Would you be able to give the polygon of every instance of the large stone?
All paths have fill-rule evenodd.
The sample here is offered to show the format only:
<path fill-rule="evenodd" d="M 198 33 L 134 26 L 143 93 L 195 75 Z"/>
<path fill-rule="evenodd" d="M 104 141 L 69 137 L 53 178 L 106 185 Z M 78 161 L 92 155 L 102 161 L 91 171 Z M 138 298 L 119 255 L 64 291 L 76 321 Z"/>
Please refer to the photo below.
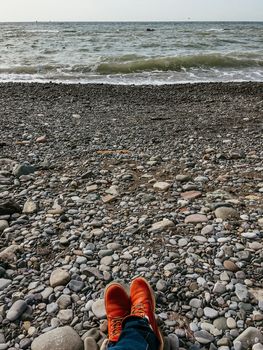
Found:
<path fill-rule="evenodd" d="M 68 326 L 64 326 L 66 327 L 57 328 L 41 335 L 34 340 L 31 345 L 31 349 L 34 350 L 83 350 L 84 348 L 83 343 L 81 339 L 74 329 Z"/>
<path fill-rule="evenodd" d="M 6 318 L 10 321 L 14 321 L 18 318 L 19 318 L 21 314 L 25 311 L 27 307 L 27 303 L 23 300 L 17 300 L 11 307 L 7 313 Z"/>
<path fill-rule="evenodd" d="M 28 175 L 32 173 L 34 173 L 35 169 L 34 167 L 27 163 L 22 163 L 24 164 L 18 164 L 14 167 L 13 171 L 13 175 L 17 177 L 19 177 L 23 175 Z"/>
<path fill-rule="evenodd" d="M 93 303 L 92 306 L 92 311 L 97 318 L 101 319 L 106 317 L 106 312 L 104 303 L 104 299 L 99 299 Z"/>
<path fill-rule="evenodd" d="M 238 219 L 239 217 L 239 216 L 238 212 L 234 209 L 230 207 L 220 207 L 215 210 L 215 215 L 217 218 L 221 218 L 223 220 L 234 219 Z"/>
<path fill-rule="evenodd" d="M 185 223 L 190 223 L 194 224 L 201 223 L 209 221 L 208 220 L 206 216 L 202 214 L 190 214 L 192 215 L 188 215 L 185 219 Z"/>
<path fill-rule="evenodd" d="M 175 227 L 174 221 L 173 223 L 171 220 L 165 218 L 164 220 L 163 218 L 163 220 L 153 224 L 149 231 L 152 232 L 156 232 L 165 230 L 171 228 Z"/>
<path fill-rule="evenodd" d="M 263 342 L 263 333 L 258 329 L 254 327 L 249 327 L 244 331 L 234 340 L 234 344 L 238 342 L 240 342 L 243 350 L 251 348 L 254 344 Z"/>
<path fill-rule="evenodd" d="M 36 212 L 37 212 L 38 208 L 38 206 L 35 202 L 31 200 L 27 200 L 24 205 L 23 209 L 23 213 L 28 214 L 32 214 Z"/>
<path fill-rule="evenodd" d="M 61 285 L 66 285 L 70 280 L 70 274 L 66 271 L 60 268 L 59 268 L 55 270 L 51 273 L 50 280 L 50 285 L 51 287 L 55 287 Z"/>

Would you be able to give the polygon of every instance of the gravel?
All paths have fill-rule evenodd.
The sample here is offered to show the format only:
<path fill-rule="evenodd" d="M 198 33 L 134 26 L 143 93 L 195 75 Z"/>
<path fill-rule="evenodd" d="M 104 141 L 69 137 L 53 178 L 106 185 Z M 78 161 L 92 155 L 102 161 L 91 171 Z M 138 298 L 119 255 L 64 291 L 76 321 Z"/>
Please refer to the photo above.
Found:
<path fill-rule="evenodd" d="M 263 299 L 263 215 L 262 200 L 263 192 L 262 107 L 263 83 L 198 84 L 171 86 L 127 86 L 0 83 L 1 140 L 0 153 L 0 349 L 52 349 L 58 350 L 77 349 L 97 349 L 107 336 L 107 324 L 104 303 L 104 287 L 114 279 L 128 285 L 134 276 L 145 276 L 154 289 L 156 299 L 156 313 L 168 349 L 249 349 L 259 350 L 262 343 Z M 63 341 L 61 348 L 55 341 L 59 336 Z"/>

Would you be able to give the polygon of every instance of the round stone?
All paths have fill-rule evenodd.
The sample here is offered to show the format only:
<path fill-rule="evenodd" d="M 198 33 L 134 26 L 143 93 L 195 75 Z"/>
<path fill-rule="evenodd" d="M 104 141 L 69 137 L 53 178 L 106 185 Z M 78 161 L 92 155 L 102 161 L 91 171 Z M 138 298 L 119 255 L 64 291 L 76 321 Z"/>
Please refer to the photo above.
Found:
<path fill-rule="evenodd" d="M 97 318 L 101 319 L 106 317 L 106 312 L 104 303 L 104 299 L 99 299 L 93 303 L 92 306 L 92 311 Z"/>
<path fill-rule="evenodd" d="M 220 207 L 215 210 L 215 214 L 216 218 L 221 218 L 223 220 L 234 219 L 238 219 L 239 217 L 239 216 L 238 212 L 234 209 L 230 207 Z"/>
<path fill-rule="evenodd" d="M 27 309 L 27 303 L 23 300 L 18 300 L 11 306 L 10 310 L 7 313 L 6 318 L 11 321 L 14 321 L 19 318 L 22 313 Z"/>
<path fill-rule="evenodd" d="M 65 285 L 69 282 L 70 278 L 70 274 L 66 271 L 60 268 L 59 268 L 55 270 L 51 273 L 50 280 L 50 286 L 53 287 L 59 286 L 61 285 Z"/>
<path fill-rule="evenodd" d="M 214 309 L 209 307 L 205 307 L 204 310 L 204 314 L 207 318 L 212 319 L 216 318 L 218 315 L 218 311 Z"/>
<path fill-rule="evenodd" d="M 214 338 L 215 337 L 206 331 L 204 330 L 200 330 L 202 331 L 198 331 L 194 333 L 194 336 L 197 341 L 201 344 L 207 344 L 213 342 Z"/>
<path fill-rule="evenodd" d="M 34 350 L 73 350 L 71 349 L 78 350 L 83 350 L 83 343 L 81 339 L 75 330 L 68 326 L 60 327 L 45 333 L 34 339 L 31 345 L 31 349 Z"/>

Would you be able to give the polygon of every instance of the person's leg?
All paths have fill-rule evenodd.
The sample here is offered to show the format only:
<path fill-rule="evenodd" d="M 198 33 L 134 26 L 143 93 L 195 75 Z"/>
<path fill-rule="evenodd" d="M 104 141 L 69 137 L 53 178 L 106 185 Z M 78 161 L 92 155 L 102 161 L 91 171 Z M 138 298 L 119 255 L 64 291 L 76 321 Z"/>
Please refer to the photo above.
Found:
<path fill-rule="evenodd" d="M 110 343 L 108 347 L 112 350 L 159 350 L 159 341 L 157 337 L 149 325 L 148 319 L 134 316 L 131 316 L 124 320 L 122 327 L 122 331 L 120 336 L 118 342 L 114 343 Z"/>
<path fill-rule="evenodd" d="M 132 281 L 130 291 L 130 299 L 123 287 L 118 283 L 113 282 L 105 289 L 105 305 L 108 322 L 108 335 L 109 343 L 108 347 L 112 350 L 163 350 L 163 340 L 159 328 L 155 319 L 155 300 L 153 290 L 144 278 L 139 277 Z"/>

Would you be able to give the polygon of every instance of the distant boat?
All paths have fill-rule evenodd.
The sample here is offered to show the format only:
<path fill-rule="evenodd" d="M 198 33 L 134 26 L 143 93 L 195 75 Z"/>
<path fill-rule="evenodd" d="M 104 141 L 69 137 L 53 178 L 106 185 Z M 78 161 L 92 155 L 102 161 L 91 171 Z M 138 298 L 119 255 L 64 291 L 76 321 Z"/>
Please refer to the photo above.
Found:
<path fill-rule="evenodd" d="M 147 28 L 146 31 L 151 32 L 155 31 L 155 29 L 151 28 Z"/>

